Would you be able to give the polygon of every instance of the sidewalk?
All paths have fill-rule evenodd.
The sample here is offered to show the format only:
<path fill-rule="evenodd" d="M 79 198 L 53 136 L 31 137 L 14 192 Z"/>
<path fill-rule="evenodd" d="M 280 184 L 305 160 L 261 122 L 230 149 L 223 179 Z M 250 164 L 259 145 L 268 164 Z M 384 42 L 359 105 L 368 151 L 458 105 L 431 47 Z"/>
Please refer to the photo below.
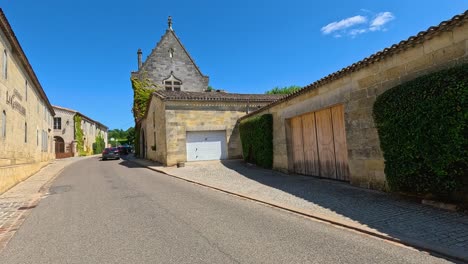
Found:
<path fill-rule="evenodd" d="M 14 234 L 21 225 L 32 208 L 36 207 L 52 182 L 63 170 L 67 166 L 77 161 L 78 161 L 89 157 L 74 157 L 76 158 L 71 158 L 55 160 L 35 174 L 12 188 L 6 192 L 0 195 L 0 251 L 3 249 Z"/>
<path fill-rule="evenodd" d="M 345 183 L 297 175 L 287 175 L 274 171 L 262 169 L 245 163 L 239 160 L 214 161 L 187 163 L 183 168 L 169 167 L 164 167 L 152 161 L 137 159 L 130 155 L 127 160 L 134 162 L 153 170 L 227 192 L 305 215 L 317 219 L 407 245 L 434 253 L 468 261 L 468 216 L 462 213 L 450 212 L 412 202 L 402 200 L 381 192 L 355 187 Z"/>

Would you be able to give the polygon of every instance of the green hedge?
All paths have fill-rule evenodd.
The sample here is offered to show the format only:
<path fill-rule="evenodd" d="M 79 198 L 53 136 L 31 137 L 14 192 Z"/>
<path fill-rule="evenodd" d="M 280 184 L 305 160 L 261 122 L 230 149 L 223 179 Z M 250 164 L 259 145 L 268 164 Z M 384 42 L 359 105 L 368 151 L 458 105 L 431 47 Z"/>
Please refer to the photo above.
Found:
<path fill-rule="evenodd" d="M 385 160 L 385 172 L 390 189 L 395 191 L 435 195 L 441 197 L 447 197 L 455 192 L 460 191 L 467 177 L 468 151 L 467 127 L 468 113 L 468 64 L 463 65 L 424 76 L 390 89 L 378 97 L 374 105 L 374 116 Z"/>
<path fill-rule="evenodd" d="M 242 120 L 239 126 L 240 136 L 242 144 L 244 160 L 256 164 L 265 168 L 272 168 L 273 160 L 273 119 L 271 114 L 265 114 L 263 115 L 249 118 L 245 120 Z"/>

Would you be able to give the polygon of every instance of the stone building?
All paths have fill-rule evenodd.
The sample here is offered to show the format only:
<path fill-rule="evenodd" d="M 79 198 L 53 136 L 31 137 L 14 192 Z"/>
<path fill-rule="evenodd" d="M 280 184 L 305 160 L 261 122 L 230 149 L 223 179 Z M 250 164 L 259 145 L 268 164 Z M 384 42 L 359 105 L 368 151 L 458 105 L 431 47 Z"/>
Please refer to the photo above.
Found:
<path fill-rule="evenodd" d="M 148 79 L 160 89 L 176 91 L 186 91 L 203 92 L 208 88 L 209 77 L 202 74 L 202 73 L 179 39 L 176 35 L 172 27 L 172 20 L 169 16 L 168 27 L 165 33 L 159 42 L 147 58 L 145 62 L 142 62 L 142 52 L 140 48 L 137 53 L 138 63 L 138 71 L 131 73 L 133 78 L 143 78 Z"/>
<path fill-rule="evenodd" d="M 268 104 L 282 97 L 277 95 L 249 94 L 234 94 L 218 91 L 207 92 L 209 78 L 203 75 L 173 30 L 171 17 L 169 17 L 167 31 L 143 64 L 141 60 L 141 50 L 138 51 L 138 71 L 132 73 L 132 78 L 148 78 L 159 87 L 152 97 L 148 105 L 145 117 L 137 121 L 140 135 L 140 156 L 158 161 L 168 166 L 187 161 L 224 159 L 241 157 L 240 137 L 237 126 L 237 120 L 248 112 Z"/>
<path fill-rule="evenodd" d="M 0 127 L 0 193 L 4 192 L 19 182 L 30 176 L 49 163 L 55 156 L 53 145 L 53 131 L 52 133 L 54 111 L 48 99 L 6 17 L 1 8 L 0 11 Z"/>
<path fill-rule="evenodd" d="M 56 158 L 62 158 L 74 156 L 78 156 L 80 154 L 76 148 L 76 128 L 74 119 L 77 115 L 81 117 L 81 128 L 83 132 L 83 142 L 84 152 L 90 154 L 92 153 L 92 147 L 96 140 L 96 136 L 101 135 L 104 139 L 106 147 L 107 145 L 107 135 L 108 127 L 90 118 L 75 110 L 70 109 L 58 106 L 53 106 L 56 114 L 53 121 Z"/>
<path fill-rule="evenodd" d="M 238 119 L 249 112 L 264 106 L 283 97 L 279 95 L 249 94 L 238 94 L 219 92 L 181 92 L 161 90 L 153 93 L 146 112 L 146 116 L 140 121 L 140 156 L 160 162 L 165 165 L 172 166 L 179 162 L 192 161 L 229 159 L 242 157 L 242 151 L 238 126 Z"/>
<path fill-rule="evenodd" d="M 386 180 L 384 160 L 373 118 L 373 106 L 377 96 L 391 88 L 426 74 L 468 62 L 468 11 L 453 18 L 381 51 L 317 81 L 296 92 L 244 117 L 256 116 L 268 113 L 273 114 L 273 136 L 274 156 L 273 167 L 277 170 L 348 181 L 352 184 L 368 188 L 385 189 Z"/>

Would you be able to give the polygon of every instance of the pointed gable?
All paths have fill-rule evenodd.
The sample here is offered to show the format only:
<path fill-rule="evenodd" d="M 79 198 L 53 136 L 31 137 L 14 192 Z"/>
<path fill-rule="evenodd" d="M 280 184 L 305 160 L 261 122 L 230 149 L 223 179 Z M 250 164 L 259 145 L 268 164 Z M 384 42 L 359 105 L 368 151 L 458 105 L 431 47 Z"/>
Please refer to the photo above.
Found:
<path fill-rule="evenodd" d="M 138 76 L 148 78 L 163 89 L 166 89 L 165 85 L 166 81 L 167 80 L 172 77 L 181 81 L 181 91 L 186 91 L 201 92 L 207 90 L 209 78 L 202 73 L 175 33 L 172 29 L 172 23 L 170 23 L 168 28 L 162 38 L 142 65 L 138 72 L 134 73 Z M 170 89 L 169 85 L 167 89 Z"/>

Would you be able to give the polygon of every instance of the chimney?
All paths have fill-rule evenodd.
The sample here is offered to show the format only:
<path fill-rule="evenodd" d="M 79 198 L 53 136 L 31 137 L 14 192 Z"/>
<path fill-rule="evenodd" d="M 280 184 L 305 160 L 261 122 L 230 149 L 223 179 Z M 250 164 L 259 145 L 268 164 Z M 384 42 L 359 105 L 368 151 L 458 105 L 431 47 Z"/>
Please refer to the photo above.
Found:
<path fill-rule="evenodd" d="M 138 49 L 137 53 L 138 61 L 138 70 L 141 68 L 142 64 L 142 53 L 141 49 Z"/>

